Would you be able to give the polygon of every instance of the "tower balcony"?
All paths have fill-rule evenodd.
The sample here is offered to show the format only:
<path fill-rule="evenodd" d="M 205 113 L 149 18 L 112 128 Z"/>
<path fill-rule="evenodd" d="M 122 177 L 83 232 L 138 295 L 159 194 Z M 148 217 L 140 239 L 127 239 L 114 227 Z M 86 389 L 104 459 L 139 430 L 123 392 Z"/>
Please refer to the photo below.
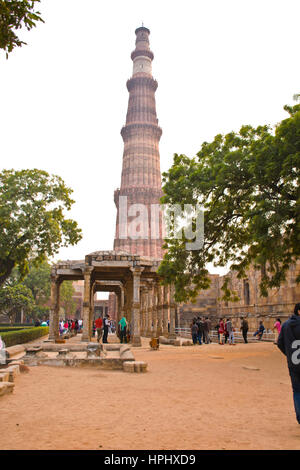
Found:
<path fill-rule="evenodd" d="M 156 80 L 150 76 L 148 77 L 138 76 L 140 77 L 133 77 L 128 80 L 126 84 L 127 88 L 129 92 L 133 89 L 137 87 L 148 87 L 154 91 L 155 92 L 158 86 L 158 84 Z"/>

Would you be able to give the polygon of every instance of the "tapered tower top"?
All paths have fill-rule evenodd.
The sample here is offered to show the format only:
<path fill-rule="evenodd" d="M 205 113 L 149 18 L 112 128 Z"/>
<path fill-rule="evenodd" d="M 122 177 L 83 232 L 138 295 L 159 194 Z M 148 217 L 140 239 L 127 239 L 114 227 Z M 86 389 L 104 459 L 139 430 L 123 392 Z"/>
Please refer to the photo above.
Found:
<path fill-rule="evenodd" d="M 152 76 L 152 61 L 154 57 L 153 53 L 150 49 L 149 40 L 150 30 L 143 25 L 135 30 L 136 38 L 136 43 L 135 41 L 136 46 L 135 50 L 131 54 L 131 58 L 133 61 L 133 75 L 140 74 L 146 74 Z"/>

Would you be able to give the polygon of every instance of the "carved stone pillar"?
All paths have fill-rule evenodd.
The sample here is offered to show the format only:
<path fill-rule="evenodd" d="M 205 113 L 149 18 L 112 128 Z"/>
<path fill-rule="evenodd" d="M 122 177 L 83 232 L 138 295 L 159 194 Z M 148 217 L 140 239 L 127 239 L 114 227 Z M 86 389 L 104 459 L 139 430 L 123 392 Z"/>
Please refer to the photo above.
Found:
<path fill-rule="evenodd" d="M 141 316 L 140 314 L 141 320 L 141 326 L 140 330 L 141 336 L 145 336 L 146 334 L 147 327 L 146 320 L 147 299 L 147 287 L 143 286 L 142 288 L 141 286 Z"/>
<path fill-rule="evenodd" d="M 121 291 L 120 291 L 115 292 L 115 293 L 117 300 L 117 307 L 116 324 L 116 325 L 118 329 L 118 324 L 120 320 L 122 315 L 121 298 Z"/>
<path fill-rule="evenodd" d="M 133 287 L 133 283 L 132 279 L 126 279 L 124 287 L 124 297 L 125 299 L 124 304 L 124 308 L 125 316 L 127 320 L 129 325 L 131 324 L 132 314 L 131 309 L 132 311 L 132 305 Z"/>
<path fill-rule="evenodd" d="M 83 311 L 83 324 L 82 341 L 90 341 L 91 337 L 90 320 L 91 296 L 91 277 L 93 269 L 92 267 L 86 267 L 84 271 L 84 288 Z"/>
<path fill-rule="evenodd" d="M 171 285 L 170 288 L 170 328 L 169 337 L 170 339 L 174 339 L 176 338 L 175 327 L 175 308 L 176 306 L 174 297 L 175 291 L 175 289 L 173 285 Z"/>
<path fill-rule="evenodd" d="M 131 340 L 132 346 L 141 346 L 140 325 L 140 279 L 143 268 L 137 267 L 135 268 L 130 268 L 132 272 L 133 278 L 133 299 L 132 306 L 131 335 Z"/>
<path fill-rule="evenodd" d="M 149 284 L 148 290 L 147 293 L 147 310 L 146 319 L 147 317 L 146 326 L 146 336 L 148 337 L 152 337 L 152 324 L 153 320 L 152 316 L 153 310 L 153 288 L 152 284 Z"/>
<path fill-rule="evenodd" d="M 157 285 L 155 282 L 153 290 L 153 298 L 152 313 L 153 327 L 152 336 L 155 337 L 157 336 L 157 331 L 158 305 L 158 300 Z"/>
<path fill-rule="evenodd" d="M 94 318 L 94 305 L 95 289 L 95 285 L 92 285 L 91 288 L 91 296 L 90 303 L 89 320 L 89 327 L 90 337 L 92 337 L 93 324 Z"/>
<path fill-rule="evenodd" d="M 51 274 L 51 306 L 49 318 L 49 339 L 54 341 L 59 338 L 59 325 L 60 293 L 60 286 L 61 282 L 57 276 Z"/>
<path fill-rule="evenodd" d="M 169 287 L 167 286 L 163 286 L 163 336 L 168 337 L 168 332 L 169 334 L 168 328 L 169 308 Z"/>
<path fill-rule="evenodd" d="M 161 336 L 163 331 L 163 305 L 162 286 L 159 284 L 158 284 L 156 289 L 157 293 L 157 336 Z"/>

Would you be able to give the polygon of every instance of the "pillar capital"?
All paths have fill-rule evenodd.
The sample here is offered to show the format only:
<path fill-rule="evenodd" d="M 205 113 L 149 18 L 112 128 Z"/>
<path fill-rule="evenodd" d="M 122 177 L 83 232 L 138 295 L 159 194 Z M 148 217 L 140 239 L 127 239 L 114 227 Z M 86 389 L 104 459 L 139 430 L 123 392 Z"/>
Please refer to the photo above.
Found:
<path fill-rule="evenodd" d="M 52 284 L 53 283 L 55 283 L 59 285 L 64 281 L 60 278 L 60 276 L 55 273 L 52 272 L 50 276 Z"/>
<path fill-rule="evenodd" d="M 94 269 L 94 267 L 92 266 L 85 266 L 82 270 L 84 275 L 90 275 Z"/>
<path fill-rule="evenodd" d="M 132 272 L 133 276 L 141 276 L 142 272 L 144 269 L 144 267 L 130 267 L 130 271 Z"/>

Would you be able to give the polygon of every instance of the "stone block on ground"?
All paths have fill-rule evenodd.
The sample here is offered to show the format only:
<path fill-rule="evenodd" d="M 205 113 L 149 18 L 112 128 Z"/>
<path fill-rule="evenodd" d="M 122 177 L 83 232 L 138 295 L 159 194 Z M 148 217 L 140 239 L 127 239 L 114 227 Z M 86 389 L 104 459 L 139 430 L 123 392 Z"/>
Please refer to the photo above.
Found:
<path fill-rule="evenodd" d="M 19 365 L 24 364 L 24 360 L 12 360 L 14 361 L 10 362 L 10 366 L 14 365 L 18 365 L 21 366 Z"/>
<path fill-rule="evenodd" d="M 64 356 L 68 354 L 69 350 L 67 349 L 60 349 L 58 352 L 58 356 Z"/>
<path fill-rule="evenodd" d="M 20 367 L 19 365 L 15 365 L 7 368 L 7 369 L 9 372 L 9 382 L 13 382 L 16 376 L 20 374 Z"/>
<path fill-rule="evenodd" d="M 122 357 L 123 352 L 124 354 L 125 352 L 130 350 L 130 346 L 126 344 L 121 344 L 120 349 L 120 354 Z"/>
<path fill-rule="evenodd" d="M 10 358 L 25 351 L 25 346 L 21 345 L 14 345 L 16 346 L 11 346 L 7 348 L 6 349 L 7 356 Z"/>
<path fill-rule="evenodd" d="M 127 361 L 123 362 L 123 368 L 124 372 L 128 372 L 133 373 L 135 372 L 134 361 Z"/>
<path fill-rule="evenodd" d="M 167 338 L 163 336 L 159 336 L 159 343 L 162 344 L 170 344 L 170 340 Z"/>
<path fill-rule="evenodd" d="M 133 353 L 129 350 L 124 352 L 120 355 L 120 358 L 125 361 L 125 360 L 129 361 L 127 360 L 134 360 L 134 358 Z"/>
<path fill-rule="evenodd" d="M 3 368 L 0 372 L 0 382 L 9 382 L 9 375 L 10 377 L 9 371 L 8 371 L 4 369 Z"/>
<path fill-rule="evenodd" d="M 135 361 L 134 364 L 134 371 L 137 372 L 146 372 L 147 370 L 147 363 L 142 361 Z"/>
<path fill-rule="evenodd" d="M 193 342 L 189 340 L 184 341 L 182 342 L 182 346 L 192 346 L 193 344 Z"/>
<path fill-rule="evenodd" d="M 2 396 L 9 393 L 12 393 L 15 384 L 10 382 L 0 382 L 0 396 Z"/>
<path fill-rule="evenodd" d="M 39 351 L 36 355 L 37 358 L 46 358 L 47 356 L 48 355 L 44 352 L 43 351 Z"/>
<path fill-rule="evenodd" d="M 174 346 L 181 346 L 182 345 L 182 341 L 180 339 L 176 339 L 175 341 L 174 339 Z"/>
<path fill-rule="evenodd" d="M 35 347 L 31 347 L 25 348 L 26 354 L 27 355 L 31 355 L 33 356 L 39 352 L 43 350 L 42 349 L 41 346 L 37 346 Z"/>

